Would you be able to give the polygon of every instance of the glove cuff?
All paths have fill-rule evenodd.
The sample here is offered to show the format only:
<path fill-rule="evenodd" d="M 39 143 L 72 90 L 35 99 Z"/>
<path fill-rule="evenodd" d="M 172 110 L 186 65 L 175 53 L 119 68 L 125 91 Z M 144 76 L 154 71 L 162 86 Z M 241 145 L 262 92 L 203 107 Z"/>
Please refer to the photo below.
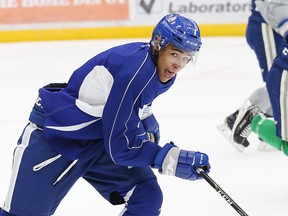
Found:
<path fill-rule="evenodd" d="M 163 174 L 174 176 L 175 176 L 177 164 L 179 156 L 180 150 L 172 143 L 167 143 L 157 154 L 155 159 L 153 168 L 158 168 L 160 173 Z"/>

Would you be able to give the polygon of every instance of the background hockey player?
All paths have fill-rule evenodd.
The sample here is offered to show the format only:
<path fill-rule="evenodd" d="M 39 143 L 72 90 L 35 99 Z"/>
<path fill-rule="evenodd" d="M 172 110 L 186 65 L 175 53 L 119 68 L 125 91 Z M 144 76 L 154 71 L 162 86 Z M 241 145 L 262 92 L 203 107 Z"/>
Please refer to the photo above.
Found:
<path fill-rule="evenodd" d="M 284 154 L 288 156 L 288 95 L 287 74 L 288 76 L 288 1 L 273 0 L 268 2 L 263 2 L 261 1 L 257 2 L 257 6 L 263 17 L 279 34 L 283 36 L 283 41 L 279 52 L 274 61 L 267 78 L 267 88 L 273 111 L 273 118 L 266 115 L 256 106 L 247 107 L 242 118 L 236 126 L 234 133 L 232 135 L 235 141 L 242 143 L 248 138 L 251 130 L 259 136 L 262 140 L 279 150 L 284 152 Z"/>
<path fill-rule="evenodd" d="M 202 45 L 198 25 L 193 21 L 177 14 L 168 14 L 155 26 L 150 43 L 138 42 L 121 45 L 100 53 L 88 61 L 74 72 L 67 83 L 53 83 L 39 89 L 39 96 L 30 115 L 28 123 L 19 139 L 18 144 L 14 152 L 12 174 L 9 188 L 4 205 L 0 212 L 1 216 L 13 215 L 24 216 L 47 216 L 53 214 L 62 200 L 77 180 L 82 177 L 89 183 L 108 201 L 112 204 L 126 204 L 120 215 L 155 216 L 160 214 L 163 196 L 152 168 L 158 169 L 160 173 L 178 177 L 184 179 L 193 180 L 202 179 L 194 169 L 200 167 L 208 173 L 210 169 L 208 156 L 200 152 L 181 150 L 171 142 L 162 146 L 158 145 L 160 136 L 158 123 L 152 112 L 151 107 L 153 100 L 172 86 L 176 78 L 177 73 L 188 64 L 193 62 Z"/>
<path fill-rule="evenodd" d="M 266 87 L 266 83 L 269 70 L 271 67 L 273 60 L 276 56 L 277 52 L 279 52 L 282 41 L 282 36 L 276 31 L 273 28 L 270 24 L 266 22 L 264 18 L 256 8 L 255 2 L 261 2 L 256 0 L 251 0 L 251 14 L 249 17 L 246 32 L 246 38 L 247 42 L 250 47 L 255 53 L 261 70 L 262 78 L 264 82 L 264 86 L 259 88 L 255 90 L 243 104 L 236 111 L 226 118 L 225 117 L 224 123 L 217 126 L 219 130 L 224 136 L 238 151 L 243 152 L 245 148 L 249 146 L 249 141 L 245 139 L 241 139 L 244 143 L 235 142 L 231 133 L 233 134 L 235 129 L 239 122 L 243 117 L 247 108 L 252 105 L 256 105 L 265 113 L 270 116 L 273 116 L 270 102 Z M 266 145 L 260 138 L 258 148 L 260 150 L 269 150 L 274 149 Z"/>

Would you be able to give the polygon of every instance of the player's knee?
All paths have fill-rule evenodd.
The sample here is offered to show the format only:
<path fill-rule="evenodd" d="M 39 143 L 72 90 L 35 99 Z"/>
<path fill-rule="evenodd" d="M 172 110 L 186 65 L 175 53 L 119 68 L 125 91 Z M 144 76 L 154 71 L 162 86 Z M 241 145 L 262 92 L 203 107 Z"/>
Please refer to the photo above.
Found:
<path fill-rule="evenodd" d="M 147 181 L 143 185 L 143 192 L 144 192 L 146 197 L 145 198 L 150 201 L 148 202 L 147 203 L 147 207 L 155 206 L 155 210 L 157 210 L 157 211 L 161 208 L 163 200 L 163 194 L 161 189 L 156 179 L 155 179 Z"/>
<path fill-rule="evenodd" d="M 139 215 L 148 216 L 146 215 L 152 216 L 156 216 L 160 214 L 160 212 L 163 200 L 163 195 L 161 189 L 158 184 L 156 179 L 151 179 L 149 180 L 141 183 L 136 186 L 131 196 L 126 204 L 126 212 L 122 215 Z"/>

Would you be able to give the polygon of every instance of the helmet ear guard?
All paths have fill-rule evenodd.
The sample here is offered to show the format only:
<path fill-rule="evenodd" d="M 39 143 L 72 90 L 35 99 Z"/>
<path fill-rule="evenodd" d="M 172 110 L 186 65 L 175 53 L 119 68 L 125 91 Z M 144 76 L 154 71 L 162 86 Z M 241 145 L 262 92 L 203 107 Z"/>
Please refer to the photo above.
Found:
<path fill-rule="evenodd" d="M 161 36 L 162 35 L 156 34 L 153 40 L 150 41 L 152 42 L 150 42 L 152 46 L 157 48 L 158 52 L 161 48 L 160 44 Z"/>

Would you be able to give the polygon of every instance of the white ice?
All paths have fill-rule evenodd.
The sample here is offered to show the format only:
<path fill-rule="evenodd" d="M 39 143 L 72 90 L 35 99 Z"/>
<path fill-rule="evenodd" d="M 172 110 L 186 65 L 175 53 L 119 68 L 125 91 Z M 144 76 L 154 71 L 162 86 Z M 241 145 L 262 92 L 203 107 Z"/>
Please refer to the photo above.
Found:
<path fill-rule="evenodd" d="M 229 196 L 244 210 L 251 216 L 287 216 L 288 206 L 288 187 L 285 186 L 288 180 L 288 173 L 286 169 L 288 158 L 280 151 L 261 152 L 257 150 L 258 143 L 256 137 L 251 138 L 251 146 L 243 153 L 236 151 L 218 132 L 216 127 L 226 116 L 235 111 L 242 102 L 257 88 L 263 85 L 257 61 L 253 52 L 247 45 L 244 37 L 205 37 L 203 41 L 203 46 L 196 66 L 189 71 L 180 72 L 175 84 L 166 94 L 160 96 L 154 103 L 154 112 L 160 124 L 161 132 L 161 146 L 170 140 L 183 149 L 204 151 L 209 155 L 212 168 L 210 175 Z M 13 150 L 25 124 L 36 97 L 38 88 L 50 82 L 66 82 L 72 72 L 97 53 L 118 44 L 134 41 L 149 41 L 145 39 L 102 40 L 6 43 L 0 44 L 0 90 L 1 94 L 0 129 L 0 206 L 2 206 L 8 189 Z M 239 215 L 205 180 L 193 182 L 167 176 L 162 176 L 156 172 L 164 194 L 164 201 L 161 215 L 168 216 L 176 215 L 219 216 L 234 216 Z M 80 179 L 64 199 L 57 210 L 54 216 L 99 215 L 118 215 L 124 206 L 112 206 L 106 201 L 89 185 L 84 180 Z"/>

